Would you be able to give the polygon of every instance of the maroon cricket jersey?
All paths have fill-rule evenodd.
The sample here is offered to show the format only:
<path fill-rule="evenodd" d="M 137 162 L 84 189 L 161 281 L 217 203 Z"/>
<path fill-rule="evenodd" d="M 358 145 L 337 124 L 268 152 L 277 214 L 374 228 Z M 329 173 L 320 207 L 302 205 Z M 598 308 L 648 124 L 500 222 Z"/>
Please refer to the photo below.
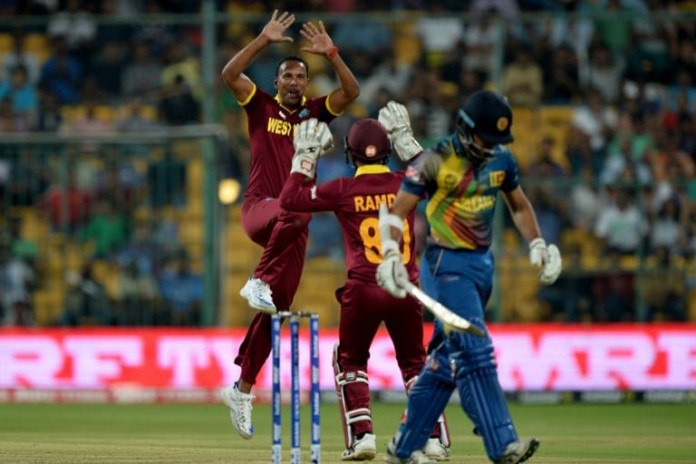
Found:
<path fill-rule="evenodd" d="M 303 97 L 301 106 L 293 110 L 287 108 L 282 105 L 278 96 L 273 97 L 255 85 L 248 98 L 238 103 L 246 110 L 251 149 L 251 165 L 249 181 L 244 198 L 257 198 L 278 197 L 289 174 L 294 153 L 293 138 L 296 127 L 301 121 L 310 118 L 315 118 L 328 123 L 338 115 L 328 108 L 328 96 L 308 99 Z"/>
<path fill-rule="evenodd" d="M 304 212 L 333 211 L 337 217 L 343 233 L 346 258 L 347 278 L 375 282 L 376 266 L 382 261 L 378 214 L 381 202 L 391 205 L 400 187 L 405 175 L 403 171 L 391 172 L 385 165 L 364 165 L 357 169 L 355 177 L 335 179 L 317 187 L 304 175 L 294 172 L 285 184 L 280 198 L 281 206 L 285 209 Z M 418 277 L 418 271 L 413 250 L 414 238 L 414 215 L 412 211 L 404 222 L 404 231 L 401 246 L 402 255 L 411 280 L 415 282 Z"/>

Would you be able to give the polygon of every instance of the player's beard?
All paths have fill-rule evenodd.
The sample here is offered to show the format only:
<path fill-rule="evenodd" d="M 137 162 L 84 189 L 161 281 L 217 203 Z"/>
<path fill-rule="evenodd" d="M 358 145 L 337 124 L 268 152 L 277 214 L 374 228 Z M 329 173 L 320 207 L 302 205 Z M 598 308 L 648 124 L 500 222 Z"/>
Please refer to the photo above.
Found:
<path fill-rule="evenodd" d="M 472 141 L 465 145 L 468 152 L 471 157 L 480 161 L 481 162 L 489 159 L 493 157 L 494 148 L 489 149 L 478 145 L 476 142 Z"/>
<path fill-rule="evenodd" d="M 471 133 L 465 135 L 460 132 L 460 139 L 467 155 L 474 162 L 481 163 L 492 158 L 494 154 L 494 148 L 487 148 L 482 146 L 475 142 Z"/>

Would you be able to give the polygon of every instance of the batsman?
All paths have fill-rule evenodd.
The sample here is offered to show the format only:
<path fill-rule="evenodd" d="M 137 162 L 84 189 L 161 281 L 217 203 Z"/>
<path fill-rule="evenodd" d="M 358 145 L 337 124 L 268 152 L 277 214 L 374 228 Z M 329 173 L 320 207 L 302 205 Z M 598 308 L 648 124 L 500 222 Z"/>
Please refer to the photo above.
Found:
<path fill-rule="evenodd" d="M 405 231 L 400 226 L 424 195 L 427 199 L 426 214 L 429 226 L 428 244 L 421 260 L 421 287 L 432 297 L 485 332 L 483 337 L 446 329 L 438 319 L 428 350 L 428 359 L 408 397 L 407 418 L 388 445 L 385 460 L 391 463 L 423 463 L 419 452 L 446 406 L 454 389 L 458 390 L 462 407 L 482 437 L 488 457 L 496 464 L 516 464 L 528 460 L 540 446 L 537 439 L 519 440 L 498 379 L 492 340 L 485 329 L 484 310 L 491 294 L 494 272 L 494 260 L 491 250 L 493 218 L 498 199 L 502 197 L 518 230 L 529 244 L 529 258 L 532 265 L 540 268 L 539 277 L 542 284 L 549 285 L 556 281 L 561 271 L 561 255 L 556 245 L 547 245 L 541 234 L 533 208 L 519 183 L 517 162 L 506 146 L 514 140 L 511 130 L 513 119 L 512 111 L 504 96 L 486 90 L 473 93 L 458 111 L 455 133 L 439 142 L 433 149 L 423 153 L 408 167 L 405 178 L 389 210 L 380 213 L 381 248 L 385 258 L 377 269 L 377 280 L 380 286 L 396 297 L 404 298 L 405 292 L 399 285 L 407 271 L 403 265 L 399 244 Z"/>

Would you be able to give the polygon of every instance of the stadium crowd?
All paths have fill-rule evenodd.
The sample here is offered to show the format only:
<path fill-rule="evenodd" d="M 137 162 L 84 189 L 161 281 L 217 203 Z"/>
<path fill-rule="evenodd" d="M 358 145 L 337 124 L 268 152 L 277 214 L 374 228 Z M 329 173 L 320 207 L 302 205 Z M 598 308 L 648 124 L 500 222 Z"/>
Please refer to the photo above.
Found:
<path fill-rule="evenodd" d="M 538 291 L 539 304 L 531 314 L 514 310 L 504 320 L 548 320 L 574 322 L 677 321 L 696 320 L 696 18 L 694 1 L 614 0 L 549 1 L 545 0 L 453 1 L 397 0 L 378 11 L 360 0 L 284 2 L 283 7 L 298 13 L 312 11 L 326 23 L 342 55 L 360 82 L 360 99 L 330 125 L 336 141 L 341 141 L 354 120 L 372 116 L 391 99 L 406 104 L 416 134 L 424 148 L 452 131 L 453 114 L 472 91 L 497 87 L 515 108 L 513 152 L 519 160 L 523 185 L 535 205 L 544 237 L 564 248 L 565 269 L 557 285 Z M 99 324 L 198 324 L 202 297 L 201 275 L 179 234 L 175 211 L 190 203 L 187 186 L 190 166 L 178 145 L 166 144 L 152 148 L 85 143 L 63 148 L 47 145 L 0 144 L 0 291 L 4 324 L 33 325 L 34 292 L 47 284 L 48 265 L 41 243 L 24 233 L 40 217 L 49 224 L 49 233 L 62 236 L 62 248 L 80 247 L 83 259 L 64 279 L 62 311 L 47 323 L 58 325 Z M 249 148 L 243 111 L 218 78 L 212 95 L 207 94 L 202 78 L 201 59 L 203 37 L 199 26 L 135 20 L 139 14 L 196 13 L 201 3 L 193 0 L 127 1 L 36 0 L 2 2 L 0 30 L 0 133 L 42 132 L 71 134 L 136 133 L 203 122 L 204 98 L 214 99 L 217 119 L 228 130 L 228 140 L 219 161 L 220 176 L 245 182 L 249 169 Z M 232 54 L 257 33 L 275 2 L 217 1 L 219 13 L 258 12 L 260 19 L 219 23 L 215 77 Z M 307 255 L 342 259 L 340 234 L 332 216 L 317 214 L 310 225 L 311 243 Z M 270 93 L 277 61 L 296 45 L 270 48 L 253 63 L 248 75 Z M 326 62 L 309 57 L 311 94 L 323 94 L 336 86 Z M 350 173 L 339 142 L 334 154 L 322 159 L 317 172 L 320 182 Z M 505 234 L 501 263 L 513 262 L 523 246 L 514 234 Z M 118 270 L 113 290 L 93 270 L 104 263 Z M 15 15 L 43 16 L 45 22 L 12 23 Z M 409 13 L 405 20 L 383 20 L 394 9 Z M 356 14 L 334 21 L 330 13 L 376 13 Z M 421 214 L 419 231 L 422 240 L 425 225 Z"/>

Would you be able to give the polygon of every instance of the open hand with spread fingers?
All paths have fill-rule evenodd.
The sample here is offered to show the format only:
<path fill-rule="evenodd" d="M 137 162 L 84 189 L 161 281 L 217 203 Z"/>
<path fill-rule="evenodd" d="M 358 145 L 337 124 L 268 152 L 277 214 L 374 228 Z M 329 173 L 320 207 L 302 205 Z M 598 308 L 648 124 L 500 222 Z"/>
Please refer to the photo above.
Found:
<path fill-rule="evenodd" d="M 261 34 L 271 42 L 293 42 L 293 38 L 284 35 L 285 31 L 295 22 L 295 15 L 287 12 L 287 11 L 278 16 L 278 11 L 277 9 L 273 11 L 271 19 L 264 27 Z"/>
<path fill-rule="evenodd" d="M 562 268 L 562 259 L 558 247 L 553 244 L 547 246 L 543 238 L 535 238 L 530 244 L 530 261 L 533 266 L 540 267 L 539 278 L 541 283 L 545 285 L 550 285 L 554 283 L 560 275 Z"/>
<path fill-rule="evenodd" d="M 291 173 L 298 172 L 310 178 L 314 178 L 318 158 L 330 150 L 333 146 L 333 137 L 329 128 L 325 122 L 320 122 L 315 118 L 310 118 L 299 124 L 295 132 L 293 143 L 295 151 L 292 161 Z"/>
<path fill-rule="evenodd" d="M 301 35 L 311 42 L 311 47 L 302 47 L 301 50 L 309 53 L 328 56 L 334 47 L 334 43 L 328 34 L 322 21 L 319 21 L 317 26 L 311 22 L 304 23 L 300 32 Z"/>

